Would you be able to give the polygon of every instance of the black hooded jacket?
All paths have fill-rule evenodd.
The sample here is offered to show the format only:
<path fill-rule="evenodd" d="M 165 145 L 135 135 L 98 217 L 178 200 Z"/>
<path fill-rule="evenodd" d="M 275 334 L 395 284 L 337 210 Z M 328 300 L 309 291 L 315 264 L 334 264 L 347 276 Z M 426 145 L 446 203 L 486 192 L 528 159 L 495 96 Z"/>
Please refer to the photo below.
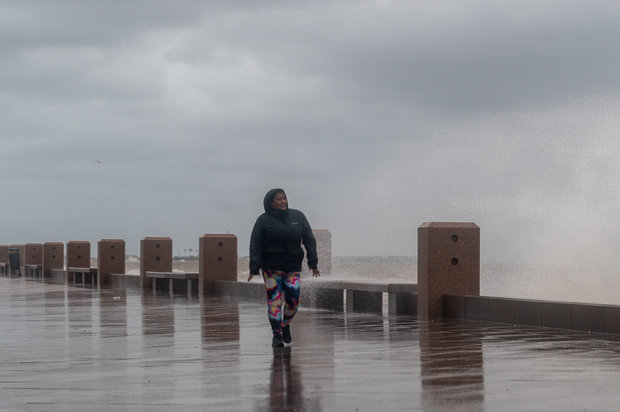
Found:
<path fill-rule="evenodd" d="M 306 250 L 310 269 L 316 269 L 318 261 L 315 239 L 311 227 L 303 213 L 294 209 L 276 210 L 271 205 L 275 196 L 278 192 L 285 192 L 281 189 L 272 189 L 266 194 L 263 202 L 265 212 L 257 218 L 250 238 L 250 274 L 259 274 L 259 269 L 266 270 L 292 272 L 301 271 L 304 252 L 301 246 L 302 242 Z"/>

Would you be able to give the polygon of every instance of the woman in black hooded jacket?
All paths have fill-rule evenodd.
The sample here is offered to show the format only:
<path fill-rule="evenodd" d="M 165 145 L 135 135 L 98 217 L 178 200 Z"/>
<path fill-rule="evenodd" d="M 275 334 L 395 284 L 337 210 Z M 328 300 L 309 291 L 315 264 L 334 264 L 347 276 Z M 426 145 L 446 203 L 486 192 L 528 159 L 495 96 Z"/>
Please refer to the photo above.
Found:
<path fill-rule="evenodd" d="M 271 190 L 265 195 L 263 203 L 265 212 L 258 217 L 252 232 L 250 242 L 250 272 L 248 282 L 262 270 L 263 277 L 265 284 L 268 303 L 268 315 L 273 334 L 272 346 L 281 346 L 285 343 L 291 343 L 290 324 L 298 309 L 300 288 L 300 275 L 304 253 L 301 244 L 306 248 L 308 264 L 315 277 L 321 275 L 317 268 L 318 260 L 316 248 L 316 241 L 313 235 L 312 230 L 304 214 L 297 210 L 288 208 L 288 201 L 284 190 L 277 188 Z"/>

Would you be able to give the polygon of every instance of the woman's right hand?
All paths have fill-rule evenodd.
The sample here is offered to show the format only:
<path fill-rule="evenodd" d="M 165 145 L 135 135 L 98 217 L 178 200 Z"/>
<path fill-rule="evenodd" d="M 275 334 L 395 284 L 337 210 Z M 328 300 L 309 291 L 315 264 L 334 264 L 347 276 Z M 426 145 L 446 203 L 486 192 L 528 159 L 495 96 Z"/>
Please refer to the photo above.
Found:
<path fill-rule="evenodd" d="M 252 280 L 253 276 L 257 276 L 254 274 L 250 274 L 247 280 L 249 282 Z"/>

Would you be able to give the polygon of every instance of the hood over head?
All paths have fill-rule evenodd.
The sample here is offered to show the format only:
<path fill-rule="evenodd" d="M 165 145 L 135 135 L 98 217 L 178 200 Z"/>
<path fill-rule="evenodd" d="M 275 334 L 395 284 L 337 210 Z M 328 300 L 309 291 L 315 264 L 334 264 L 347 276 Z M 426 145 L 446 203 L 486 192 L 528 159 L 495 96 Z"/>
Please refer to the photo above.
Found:
<path fill-rule="evenodd" d="M 286 210 L 277 210 L 272 207 L 273 200 L 277 193 L 281 192 L 286 195 L 284 190 L 280 188 L 275 188 L 268 191 L 264 198 L 263 203 L 265 212 L 270 215 L 283 219 L 288 213 L 288 204 Z"/>

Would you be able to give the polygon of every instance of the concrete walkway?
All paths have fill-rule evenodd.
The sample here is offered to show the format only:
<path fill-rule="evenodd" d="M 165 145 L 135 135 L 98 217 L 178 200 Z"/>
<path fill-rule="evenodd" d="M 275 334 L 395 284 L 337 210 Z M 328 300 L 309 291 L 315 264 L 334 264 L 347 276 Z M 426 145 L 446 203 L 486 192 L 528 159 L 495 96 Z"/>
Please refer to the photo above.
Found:
<path fill-rule="evenodd" d="M 206 299 L 144 295 L 139 291 L 82 289 L 21 279 L 0 278 L 0 411 L 177 411 L 224 410 L 375 411 L 414 410 L 487 411 L 620 410 L 620 342 L 612 338 L 564 331 L 477 322 L 446 321 L 426 323 L 407 317 L 388 318 L 375 315 L 349 314 L 301 309 L 292 326 L 293 344 L 283 349 L 272 349 L 265 303 L 212 297 Z"/>

